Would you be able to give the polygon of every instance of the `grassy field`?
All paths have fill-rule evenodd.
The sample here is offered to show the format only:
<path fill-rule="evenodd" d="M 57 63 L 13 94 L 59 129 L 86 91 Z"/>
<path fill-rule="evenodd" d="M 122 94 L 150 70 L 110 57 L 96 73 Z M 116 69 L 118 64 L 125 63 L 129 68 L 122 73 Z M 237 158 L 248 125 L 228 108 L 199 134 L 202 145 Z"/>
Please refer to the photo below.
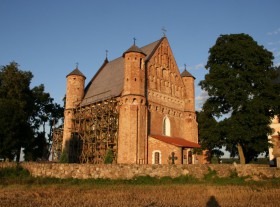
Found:
<path fill-rule="evenodd" d="M 203 207 L 216 206 L 279 206 L 280 198 L 280 180 L 276 179 L 256 182 L 251 181 L 247 182 L 242 179 L 235 177 L 221 179 L 215 177 L 212 172 L 203 179 L 199 180 L 189 177 L 181 177 L 176 179 L 168 178 L 157 179 L 148 177 L 143 177 L 133 180 L 128 181 L 120 180 L 115 181 L 105 180 L 85 180 L 69 179 L 65 180 L 44 178 L 33 178 L 25 170 L 19 169 L 2 169 L 0 172 L 0 207 L 27 206 L 64 206 L 62 207 L 87 206 L 203 206 Z"/>

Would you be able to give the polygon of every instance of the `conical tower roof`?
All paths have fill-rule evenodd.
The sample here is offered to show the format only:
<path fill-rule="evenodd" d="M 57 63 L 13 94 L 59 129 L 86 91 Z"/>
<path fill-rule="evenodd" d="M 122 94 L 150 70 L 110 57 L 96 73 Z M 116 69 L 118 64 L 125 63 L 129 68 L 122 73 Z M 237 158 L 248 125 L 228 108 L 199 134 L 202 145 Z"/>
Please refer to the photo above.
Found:
<path fill-rule="evenodd" d="M 135 52 L 143 54 L 146 56 L 146 54 L 139 48 L 134 44 L 130 47 L 130 48 L 123 53 L 123 58 L 125 54 L 131 52 Z"/>
<path fill-rule="evenodd" d="M 195 77 L 190 74 L 185 68 L 184 71 L 181 73 L 181 77 L 191 77 L 195 79 Z"/>
<path fill-rule="evenodd" d="M 86 78 L 82 72 L 77 68 L 76 68 L 70 73 L 65 77 L 67 77 L 72 75 L 76 75 L 81 76 L 85 78 Z"/>

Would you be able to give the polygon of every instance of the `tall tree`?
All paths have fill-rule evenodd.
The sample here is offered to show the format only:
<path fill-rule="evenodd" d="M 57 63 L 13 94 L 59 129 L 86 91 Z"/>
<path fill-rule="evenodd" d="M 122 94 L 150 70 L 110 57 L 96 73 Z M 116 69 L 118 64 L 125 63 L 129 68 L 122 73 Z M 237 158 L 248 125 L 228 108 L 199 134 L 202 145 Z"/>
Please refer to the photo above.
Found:
<path fill-rule="evenodd" d="M 277 76 L 276 70 L 273 67 L 273 55 L 262 46 L 258 45 L 248 34 L 231 34 L 229 35 L 221 35 L 217 40 L 215 45 L 210 49 L 210 53 L 206 67 L 209 71 L 204 80 L 199 83 L 201 87 L 208 92 L 209 96 L 208 103 L 215 116 L 219 117 L 223 115 L 229 116 L 222 123 L 225 130 L 225 138 L 228 149 L 233 146 L 237 149 L 241 163 L 250 162 L 254 157 L 267 150 L 268 146 L 267 136 L 271 131 L 269 126 L 271 119 L 274 115 L 279 107 L 279 94 L 273 81 Z"/>
<path fill-rule="evenodd" d="M 212 157 L 215 156 L 218 158 L 224 154 L 221 149 L 225 143 L 224 142 L 222 134 L 223 134 L 220 126 L 219 125 L 219 121 L 218 123 L 209 110 L 208 112 L 206 107 L 204 107 L 202 111 L 198 112 L 197 113 L 198 130 L 199 140 L 199 144 L 201 145 L 201 149 L 199 150 L 206 150 L 210 153 L 208 153 L 208 158 L 210 161 Z"/>
<path fill-rule="evenodd" d="M 31 91 L 32 91 L 33 112 L 30 118 L 30 122 L 33 128 L 35 136 L 29 142 L 24 151 L 25 155 L 25 159 L 30 161 L 41 160 L 47 160 L 49 156 L 51 143 L 52 139 L 52 131 L 54 123 L 58 122 L 59 119 L 63 117 L 63 109 L 60 105 L 53 102 L 53 98 L 51 98 L 50 94 L 45 92 L 44 85 L 43 84 L 34 87 Z M 46 125 L 49 125 L 50 130 L 48 136 L 48 140 L 46 140 Z"/>
<path fill-rule="evenodd" d="M 58 122 L 63 116 L 64 110 L 59 104 L 53 102 L 53 98 L 51 98 L 50 94 L 45 92 L 44 86 L 42 83 L 41 85 L 34 87 L 32 90 L 33 103 L 34 103 L 33 113 L 31 118 L 31 122 L 33 123 L 34 128 L 39 128 L 39 126 L 42 126 L 44 134 L 46 131 L 46 124 L 48 123 L 51 129 L 52 129 L 53 124 Z"/>
<path fill-rule="evenodd" d="M 29 87 L 32 77 L 31 72 L 26 72 L 18 70 L 18 63 L 13 62 L 9 65 L 5 66 L 1 68 L 0 73 L 0 135 L 1 133 L 0 141 L 1 144 L 0 149 L 0 155 L 7 158 L 12 159 L 16 156 L 19 161 L 19 156 L 21 147 L 25 145 L 32 136 L 32 132 L 30 124 L 28 121 L 30 116 L 32 112 L 32 105 L 31 100 L 32 94 Z"/>
<path fill-rule="evenodd" d="M 49 122 L 52 118 L 57 120 L 61 118 L 63 109 L 58 104 L 54 103 L 49 93 L 44 92 L 44 85 L 39 85 L 30 90 L 30 83 L 33 76 L 31 72 L 21 71 L 18 64 L 13 62 L 6 66 L 3 66 L 0 70 L 0 156 L 12 160 L 16 157 L 18 162 L 21 148 L 25 148 L 25 152 L 29 159 L 35 160 L 43 156 L 47 155 L 46 151 L 48 144 L 45 138 L 45 124 Z M 39 130 L 43 127 L 43 131 Z M 40 150 L 43 153 L 39 153 Z"/>

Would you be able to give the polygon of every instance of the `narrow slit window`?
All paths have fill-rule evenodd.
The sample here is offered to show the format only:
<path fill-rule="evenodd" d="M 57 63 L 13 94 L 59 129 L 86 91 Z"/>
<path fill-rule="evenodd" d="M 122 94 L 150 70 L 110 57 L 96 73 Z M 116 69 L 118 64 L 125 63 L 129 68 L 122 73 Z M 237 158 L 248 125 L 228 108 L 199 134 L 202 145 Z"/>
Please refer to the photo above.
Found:
<path fill-rule="evenodd" d="M 170 122 L 169 118 L 166 116 L 165 118 L 164 116 L 163 123 L 163 135 L 168 136 L 170 136 L 171 132 L 170 134 L 171 129 Z"/>

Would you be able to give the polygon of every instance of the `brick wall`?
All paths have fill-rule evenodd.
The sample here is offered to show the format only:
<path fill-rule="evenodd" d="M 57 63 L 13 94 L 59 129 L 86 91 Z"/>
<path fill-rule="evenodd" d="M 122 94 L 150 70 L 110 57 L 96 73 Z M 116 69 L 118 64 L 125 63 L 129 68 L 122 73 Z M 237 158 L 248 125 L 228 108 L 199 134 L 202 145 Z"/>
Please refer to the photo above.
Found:
<path fill-rule="evenodd" d="M 148 158 L 148 164 L 153 164 L 153 155 L 156 151 L 160 152 L 160 156 L 161 163 L 159 164 L 171 164 L 172 162 L 170 159 L 171 154 L 169 153 L 174 152 L 177 159 L 175 160 L 175 164 L 180 163 L 182 163 L 182 148 L 162 142 L 158 140 L 151 137 L 149 137 L 149 141 L 148 148 L 149 148 L 148 153 L 149 151 Z"/>

